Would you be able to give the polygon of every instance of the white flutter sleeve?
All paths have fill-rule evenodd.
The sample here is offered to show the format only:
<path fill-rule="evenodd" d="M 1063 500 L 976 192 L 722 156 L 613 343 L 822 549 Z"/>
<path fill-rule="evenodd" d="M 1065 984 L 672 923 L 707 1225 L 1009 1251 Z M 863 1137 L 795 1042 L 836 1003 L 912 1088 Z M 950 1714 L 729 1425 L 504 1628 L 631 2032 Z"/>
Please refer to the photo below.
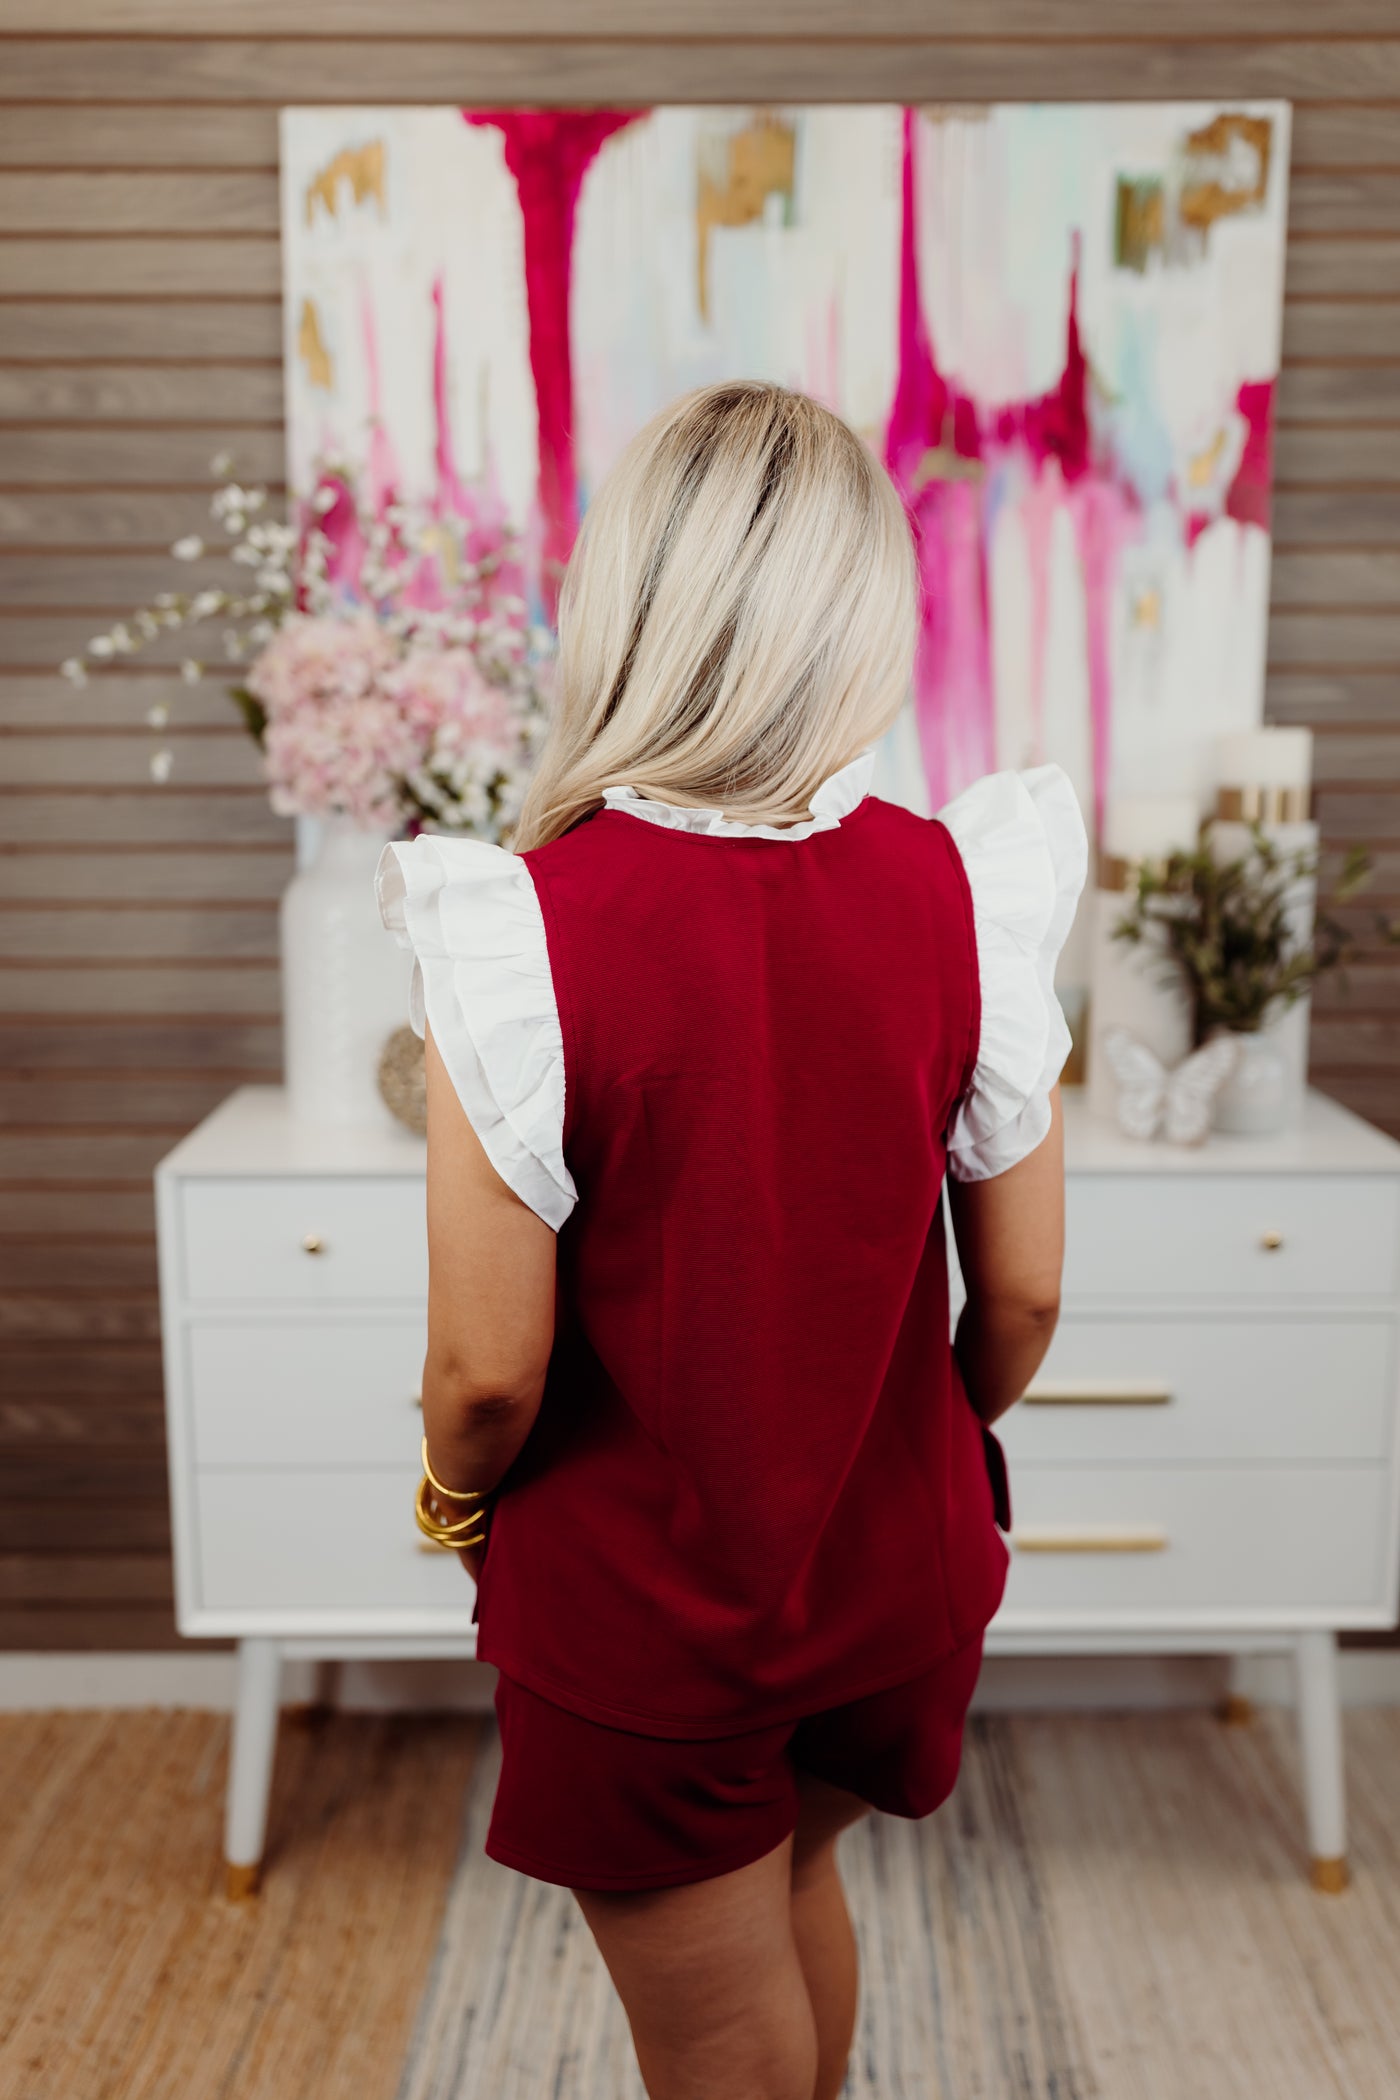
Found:
<path fill-rule="evenodd" d="M 1017 1164 L 1040 1144 L 1051 1126 L 1050 1094 L 1069 1052 L 1070 1036 L 1053 984 L 1056 961 L 1070 930 L 1087 871 L 1087 836 L 1074 789 L 1061 767 L 1050 765 L 1019 772 L 999 772 L 976 782 L 938 814 L 958 847 L 971 893 L 981 998 L 981 1034 L 973 1078 L 951 1126 L 947 1171 L 962 1182 L 990 1178 Z"/>
<path fill-rule="evenodd" d="M 565 1070 L 562 1037 L 541 908 L 525 861 L 488 842 L 421 836 L 411 842 L 386 845 L 375 874 L 376 894 L 382 921 L 415 956 L 408 1020 L 421 1037 L 428 1023 L 460 1102 L 494 1167 L 512 1190 L 556 1231 L 572 1212 L 577 1193 L 563 1156 Z"/>

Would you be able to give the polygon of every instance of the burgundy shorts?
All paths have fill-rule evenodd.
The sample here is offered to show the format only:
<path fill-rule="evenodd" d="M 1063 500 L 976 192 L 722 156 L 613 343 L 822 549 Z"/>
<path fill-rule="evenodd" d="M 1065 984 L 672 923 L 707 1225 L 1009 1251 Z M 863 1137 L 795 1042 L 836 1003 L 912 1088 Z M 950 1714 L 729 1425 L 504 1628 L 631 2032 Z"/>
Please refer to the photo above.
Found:
<path fill-rule="evenodd" d="M 886 1812 L 913 1819 L 928 1814 L 950 1794 L 958 1772 L 966 1715 L 980 1668 L 984 1636 L 979 1636 L 914 1679 L 797 1720 L 709 1740 L 660 1739 L 617 1729 L 574 1714 L 502 1675 L 495 1695 L 502 1745 L 502 1767 L 485 1849 L 492 1858 L 543 1881 L 580 1889 L 637 1890 L 694 1882 L 748 1865 L 782 1843 L 798 1823 L 799 1773 L 812 1773 Z"/>

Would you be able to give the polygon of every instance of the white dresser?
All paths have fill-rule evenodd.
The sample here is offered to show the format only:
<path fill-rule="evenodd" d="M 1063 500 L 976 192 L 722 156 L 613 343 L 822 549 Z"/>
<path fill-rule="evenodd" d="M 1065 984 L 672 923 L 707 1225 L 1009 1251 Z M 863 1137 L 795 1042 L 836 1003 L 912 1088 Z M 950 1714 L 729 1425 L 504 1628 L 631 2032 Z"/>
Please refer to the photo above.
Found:
<path fill-rule="evenodd" d="M 990 1653 L 1292 1650 L 1296 1655 L 1310 1855 L 1319 1888 L 1345 1883 L 1345 1837 L 1335 1632 L 1393 1625 L 1400 1571 L 1400 1147 L 1328 1100 L 1310 1095 L 1302 1130 L 1275 1140 L 1214 1140 L 1195 1153 L 1129 1141 L 1067 1097 L 1068 1226 L 1063 1322 L 1028 1399 L 998 1425 L 1011 1463 L 1013 1559 L 1006 1598 L 987 1643 Z M 472 1589 L 455 1556 L 430 1547 L 413 1524 L 426 1278 L 422 1143 L 397 1129 L 317 1130 L 291 1123 L 277 1088 L 242 1088 L 164 1160 L 156 1173 L 178 1626 L 183 1634 L 240 1641 L 240 1684 L 225 1836 L 231 1890 L 252 1889 L 261 1855 L 283 1656 L 470 1656 Z"/>

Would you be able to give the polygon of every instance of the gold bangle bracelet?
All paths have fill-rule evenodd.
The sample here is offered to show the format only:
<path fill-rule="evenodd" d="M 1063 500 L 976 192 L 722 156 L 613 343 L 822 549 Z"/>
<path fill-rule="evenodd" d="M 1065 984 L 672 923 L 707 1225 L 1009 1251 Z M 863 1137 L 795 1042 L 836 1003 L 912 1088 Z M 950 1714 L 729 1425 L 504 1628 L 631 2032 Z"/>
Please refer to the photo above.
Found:
<path fill-rule="evenodd" d="M 479 1504 L 488 1500 L 493 1490 L 467 1491 L 457 1491 L 449 1489 L 437 1479 L 429 1459 L 426 1433 L 421 1441 L 421 1455 L 425 1478 L 437 1495 L 448 1501 Z"/>
<path fill-rule="evenodd" d="M 428 1507 L 432 1491 L 426 1477 L 420 1483 L 415 1503 L 415 1509 L 422 1522 L 445 1534 L 466 1534 L 480 1521 L 484 1521 L 486 1512 L 480 1510 L 471 1511 L 462 1517 L 450 1520 L 437 1514 L 435 1508 Z"/>
<path fill-rule="evenodd" d="M 415 1516 L 420 1530 L 438 1543 L 455 1546 L 474 1546 L 484 1541 L 487 1513 L 484 1509 L 477 1509 L 450 1523 L 433 1515 L 427 1507 L 427 1498 L 431 1490 L 431 1484 L 426 1474 L 420 1482 L 415 1499 Z"/>
<path fill-rule="evenodd" d="M 420 1520 L 418 1526 L 424 1537 L 436 1546 L 457 1551 L 476 1548 L 484 1545 L 486 1536 L 485 1528 L 468 1534 L 447 1533 L 433 1523 Z"/>

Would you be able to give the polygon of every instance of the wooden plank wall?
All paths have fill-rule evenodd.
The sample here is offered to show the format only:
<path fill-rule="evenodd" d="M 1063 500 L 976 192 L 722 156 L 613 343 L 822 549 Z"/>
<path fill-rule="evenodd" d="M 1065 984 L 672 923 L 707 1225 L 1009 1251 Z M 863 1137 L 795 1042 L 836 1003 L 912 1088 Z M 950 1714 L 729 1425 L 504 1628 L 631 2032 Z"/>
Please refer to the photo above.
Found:
<path fill-rule="evenodd" d="M 174 689 L 173 662 L 70 694 L 50 668 L 98 626 L 168 581 L 167 542 L 201 515 L 209 455 L 227 445 L 248 477 L 281 473 L 276 108 L 286 101 L 984 100 L 1276 95 L 1297 104 L 1268 700 L 1273 719 L 1317 726 L 1321 817 L 1331 845 L 1362 837 L 1379 848 L 1382 900 L 1400 910 L 1400 20 L 1395 0 L 1180 1 L 1168 11 L 1104 0 L 987 0 L 976 10 L 931 0 L 426 0 L 319 0 L 298 10 L 263 0 L 5 0 L 0 48 L 0 1647 L 151 1647 L 172 1637 L 150 1173 L 157 1158 L 235 1082 L 276 1075 L 279 1055 L 275 904 L 291 866 L 287 827 L 268 814 L 248 746 L 218 691 L 180 701 L 175 785 L 150 784 L 145 710 Z M 1377 952 L 1353 973 L 1349 1004 L 1329 993 L 1316 1024 L 1317 1077 L 1348 1102 L 1400 1132 L 1400 954 Z"/>

